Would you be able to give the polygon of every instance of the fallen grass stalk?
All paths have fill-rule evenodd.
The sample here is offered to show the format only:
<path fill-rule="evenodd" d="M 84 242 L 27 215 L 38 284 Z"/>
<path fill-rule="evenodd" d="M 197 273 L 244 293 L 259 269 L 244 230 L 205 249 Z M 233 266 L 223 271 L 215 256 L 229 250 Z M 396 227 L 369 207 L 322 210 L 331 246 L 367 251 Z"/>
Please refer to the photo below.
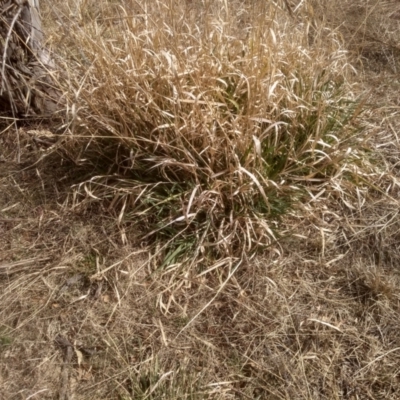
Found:
<path fill-rule="evenodd" d="M 175 338 L 176 339 L 198 318 L 210 305 L 214 303 L 214 302 L 230 280 L 233 276 L 241 264 L 243 260 L 240 260 L 229 273 L 228 277 L 226 279 L 219 287 L 215 294 L 211 299 L 194 317 L 180 330 Z"/>

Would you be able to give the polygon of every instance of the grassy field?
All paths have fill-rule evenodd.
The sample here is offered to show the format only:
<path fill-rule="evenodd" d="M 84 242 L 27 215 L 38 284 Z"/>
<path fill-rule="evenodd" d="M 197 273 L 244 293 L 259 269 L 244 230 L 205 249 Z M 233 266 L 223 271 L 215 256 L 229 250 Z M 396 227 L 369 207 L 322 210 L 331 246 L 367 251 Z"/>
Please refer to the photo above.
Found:
<path fill-rule="evenodd" d="M 59 69 L 55 77 L 63 96 L 63 107 L 53 119 L 16 122 L 1 118 L 0 146 L 0 399 L 261 399 L 400 399 L 400 299 L 399 136 L 400 4 L 394 0 L 284 0 L 275 2 L 262 0 L 42 0 L 41 7 L 47 44 Z"/>

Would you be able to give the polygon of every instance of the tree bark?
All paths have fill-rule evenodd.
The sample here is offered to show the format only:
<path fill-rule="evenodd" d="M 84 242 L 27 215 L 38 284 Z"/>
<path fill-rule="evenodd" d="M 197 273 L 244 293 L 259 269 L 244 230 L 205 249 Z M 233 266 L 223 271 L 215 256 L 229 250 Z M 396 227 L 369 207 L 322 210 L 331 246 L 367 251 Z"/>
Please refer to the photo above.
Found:
<path fill-rule="evenodd" d="M 0 51 L 1 73 L 0 102 L 0 112 L 10 113 L 14 116 L 50 115 L 56 112 L 60 107 L 61 94 L 57 88 L 55 75 L 56 69 L 49 53 L 43 45 L 43 35 L 39 10 L 39 0 L 0 0 Z"/>

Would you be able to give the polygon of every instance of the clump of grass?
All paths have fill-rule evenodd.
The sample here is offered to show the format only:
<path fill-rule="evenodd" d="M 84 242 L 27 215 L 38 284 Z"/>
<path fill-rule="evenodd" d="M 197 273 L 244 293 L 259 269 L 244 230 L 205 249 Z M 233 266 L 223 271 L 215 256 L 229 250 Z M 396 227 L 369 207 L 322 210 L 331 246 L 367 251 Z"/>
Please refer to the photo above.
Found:
<path fill-rule="evenodd" d="M 163 267 L 189 259 L 194 263 L 205 265 L 215 262 L 219 265 L 253 255 L 258 249 L 267 247 L 276 237 L 275 222 L 306 196 L 308 187 L 325 182 L 341 173 L 341 164 L 351 156 L 357 162 L 358 129 L 354 122 L 359 110 L 347 78 L 351 72 L 339 39 L 333 32 L 320 32 L 305 21 L 291 19 L 284 7 L 263 1 L 239 2 L 210 1 L 192 2 L 168 0 L 118 4 L 108 1 L 94 13 L 96 3 L 88 1 L 73 8 L 74 21 L 70 19 L 68 57 L 70 83 L 75 89 L 70 121 L 67 127 L 72 135 L 76 161 L 96 167 L 94 177 L 76 186 L 75 204 L 101 200 L 118 213 L 118 221 L 138 230 L 146 241 L 162 243 Z"/>

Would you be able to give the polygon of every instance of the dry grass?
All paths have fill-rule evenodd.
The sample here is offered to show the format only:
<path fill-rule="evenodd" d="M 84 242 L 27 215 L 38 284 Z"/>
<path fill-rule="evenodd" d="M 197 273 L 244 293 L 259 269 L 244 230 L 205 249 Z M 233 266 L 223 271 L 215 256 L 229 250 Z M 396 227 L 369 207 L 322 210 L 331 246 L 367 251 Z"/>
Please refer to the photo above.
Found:
<path fill-rule="evenodd" d="M 386 59 L 372 56 L 372 48 L 386 54 L 382 43 L 396 43 L 392 16 L 396 15 L 396 2 L 323 2 L 202 1 L 72 1 L 43 4 L 49 41 L 63 66 L 66 95 L 69 99 L 66 121 L 56 137 L 39 126 L 20 129 L 20 149 L 14 149 L 13 132 L 4 130 L 0 137 L 0 233 L 5 243 L 0 251 L 0 398 L 9 399 L 400 399 L 400 357 L 399 314 L 398 186 L 397 91 Z M 13 163 L 19 150 L 24 164 Z M 398 56 L 394 51 L 390 57 L 397 66 Z"/>
<path fill-rule="evenodd" d="M 363 106 L 356 102 L 349 79 L 352 71 L 336 33 L 314 29 L 306 22 L 294 22 L 278 6 L 261 2 L 206 2 L 202 7 L 200 3 L 174 2 L 143 2 L 133 7 L 107 2 L 98 10 L 97 3 L 88 1 L 76 4 L 61 15 L 75 15 L 74 19 L 61 24 L 69 33 L 71 44 L 65 48 L 73 94 L 70 119 L 65 128 L 75 139 L 72 152 L 78 163 L 96 163 L 97 175 L 76 187 L 75 206 L 106 199 L 110 208 L 119 213 L 118 223 L 130 222 L 130 229 L 143 232 L 143 240 L 160 242 L 161 265 L 190 264 L 207 268 L 211 265 L 222 267 L 247 258 L 276 239 L 274 221 L 334 177 L 350 179 L 355 170 L 362 165 L 366 136 L 356 120 Z M 64 43 L 61 36 L 52 38 L 55 43 Z M 60 15 L 59 7 L 51 15 Z"/>

